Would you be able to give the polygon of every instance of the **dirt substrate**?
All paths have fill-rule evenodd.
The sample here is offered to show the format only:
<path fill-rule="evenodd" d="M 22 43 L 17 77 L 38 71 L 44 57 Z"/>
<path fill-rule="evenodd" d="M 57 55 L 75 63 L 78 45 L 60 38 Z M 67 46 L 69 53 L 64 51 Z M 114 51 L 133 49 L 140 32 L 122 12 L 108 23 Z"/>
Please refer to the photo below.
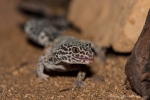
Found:
<path fill-rule="evenodd" d="M 103 99 L 101 100 L 111 99 L 109 100 L 116 99 L 130 99 L 132 100 L 141 99 L 140 97 L 130 90 L 126 90 L 124 83 L 125 77 L 124 70 L 125 64 L 129 56 L 126 56 L 114 54 L 109 54 L 107 57 L 106 63 L 102 64 L 95 58 L 94 64 L 89 65 L 90 69 L 90 73 L 89 71 L 86 80 L 87 86 L 83 88 L 79 89 L 74 89 L 68 90 L 66 89 L 73 86 L 76 80 L 76 76 L 77 72 L 71 73 L 73 72 L 52 74 L 47 82 L 40 79 L 36 77 L 36 63 L 38 59 L 41 54 L 43 49 L 36 46 L 28 42 L 27 36 L 20 27 L 20 24 L 25 22 L 28 18 L 16 9 L 16 5 L 18 1 L 7 1 L 1 0 L 0 15 L 0 100 L 98 100 Z M 69 30 L 67 34 L 71 34 L 76 35 Z M 60 91 L 65 89 L 67 91 Z"/>

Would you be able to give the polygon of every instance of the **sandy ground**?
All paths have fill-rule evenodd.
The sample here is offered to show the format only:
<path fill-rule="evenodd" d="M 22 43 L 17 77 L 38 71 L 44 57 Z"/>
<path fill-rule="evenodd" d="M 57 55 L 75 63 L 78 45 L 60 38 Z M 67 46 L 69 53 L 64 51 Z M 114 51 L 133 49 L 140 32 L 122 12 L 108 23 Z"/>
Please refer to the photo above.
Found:
<path fill-rule="evenodd" d="M 36 75 L 36 63 L 43 50 L 43 49 L 33 44 L 29 43 L 26 35 L 23 30 L 19 27 L 21 23 L 23 23 L 27 20 L 27 16 L 19 12 L 16 7 L 18 0 L 12 0 L 8 1 L 8 0 L 4 1 L 0 0 L 1 1 L 0 12 L 0 100 L 100 100 L 100 99 L 104 100 L 108 99 L 112 100 L 119 99 L 117 100 L 124 99 L 135 100 L 141 99 L 140 97 L 130 90 L 126 90 L 124 83 L 125 77 L 124 70 L 125 64 L 129 56 L 115 54 L 111 54 L 107 55 L 106 63 L 102 64 L 96 59 L 90 66 L 90 73 L 89 71 L 86 80 L 87 86 L 79 89 L 74 89 L 63 91 L 62 90 L 69 88 L 73 86 L 76 80 L 76 76 L 77 72 L 71 73 L 73 72 L 53 74 L 47 82 L 37 78 Z M 70 31 L 68 31 L 67 35 L 71 33 L 76 36 L 78 36 Z M 80 38 L 83 38 L 80 36 L 79 34 Z"/>

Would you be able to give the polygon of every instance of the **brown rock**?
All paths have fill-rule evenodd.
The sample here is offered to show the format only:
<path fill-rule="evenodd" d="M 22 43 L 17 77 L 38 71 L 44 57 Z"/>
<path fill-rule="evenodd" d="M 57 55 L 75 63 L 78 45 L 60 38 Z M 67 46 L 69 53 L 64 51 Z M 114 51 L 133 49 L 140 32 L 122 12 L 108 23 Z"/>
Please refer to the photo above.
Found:
<path fill-rule="evenodd" d="M 69 13 L 68 17 L 71 22 L 81 29 L 85 37 L 87 36 L 88 37 L 99 45 L 108 47 L 112 46 L 115 51 L 122 52 L 130 52 L 132 49 L 139 35 L 141 30 L 144 23 L 145 18 L 149 8 L 150 2 L 149 0 L 100 0 L 72 0 L 70 7 Z"/>
<path fill-rule="evenodd" d="M 126 64 L 125 68 L 125 72 L 127 76 L 127 80 L 129 81 L 131 87 L 136 93 L 140 95 L 144 98 L 146 99 L 150 99 L 150 9 L 146 20 L 145 25 L 142 31 L 140 36 L 137 41 L 135 45 L 131 55 Z"/>

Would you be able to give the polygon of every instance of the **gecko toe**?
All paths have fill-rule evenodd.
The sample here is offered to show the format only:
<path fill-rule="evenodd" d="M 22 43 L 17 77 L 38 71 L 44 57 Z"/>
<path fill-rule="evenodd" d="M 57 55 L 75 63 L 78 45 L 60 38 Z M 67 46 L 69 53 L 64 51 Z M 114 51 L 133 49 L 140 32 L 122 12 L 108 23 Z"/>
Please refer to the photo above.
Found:
<path fill-rule="evenodd" d="M 86 86 L 87 84 L 82 81 L 76 81 L 76 84 L 75 82 L 74 88 L 78 88 Z"/>
<path fill-rule="evenodd" d="M 42 75 L 40 75 L 39 78 L 44 79 L 42 80 L 48 81 L 48 77 L 50 76 L 44 74 Z"/>

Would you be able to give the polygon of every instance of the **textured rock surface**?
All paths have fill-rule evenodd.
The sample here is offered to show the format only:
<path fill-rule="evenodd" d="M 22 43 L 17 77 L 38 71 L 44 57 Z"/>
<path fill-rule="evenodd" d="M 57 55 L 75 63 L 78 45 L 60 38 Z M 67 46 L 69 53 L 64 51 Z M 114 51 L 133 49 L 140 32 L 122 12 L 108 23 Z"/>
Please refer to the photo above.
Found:
<path fill-rule="evenodd" d="M 127 79 L 130 83 L 131 87 L 135 92 L 139 94 L 144 98 L 149 100 L 150 98 L 150 61 L 149 63 L 150 59 L 150 11 L 149 11 L 146 22 L 145 21 L 145 25 L 134 47 L 131 55 L 126 64 L 125 68 L 125 72 L 127 76 Z"/>
<path fill-rule="evenodd" d="M 68 17 L 70 21 L 78 27 L 81 28 L 83 35 L 88 37 L 99 45 L 105 46 L 107 47 L 112 46 L 115 51 L 122 52 L 129 52 L 132 50 L 133 46 L 137 39 L 141 31 L 149 8 L 150 2 L 149 0 L 100 0 L 73 0 L 71 3 Z"/>

